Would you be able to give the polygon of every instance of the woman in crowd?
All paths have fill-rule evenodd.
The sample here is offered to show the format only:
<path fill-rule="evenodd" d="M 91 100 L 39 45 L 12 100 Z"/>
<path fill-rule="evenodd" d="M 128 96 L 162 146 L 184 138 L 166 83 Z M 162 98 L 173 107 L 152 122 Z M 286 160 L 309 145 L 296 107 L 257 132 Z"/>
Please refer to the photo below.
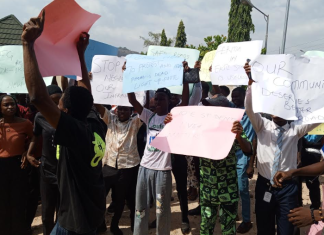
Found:
<path fill-rule="evenodd" d="M 22 164 L 22 157 L 24 157 L 30 141 L 33 135 L 33 130 L 32 123 L 25 119 L 19 118 L 19 113 L 16 101 L 14 98 L 8 95 L 4 95 L 0 97 L 1 110 L 0 113 L 0 234 L 13 235 L 24 235 L 28 233 L 28 227 L 26 221 L 26 202 L 28 186 L 27 170 L 23 169 Z"/>

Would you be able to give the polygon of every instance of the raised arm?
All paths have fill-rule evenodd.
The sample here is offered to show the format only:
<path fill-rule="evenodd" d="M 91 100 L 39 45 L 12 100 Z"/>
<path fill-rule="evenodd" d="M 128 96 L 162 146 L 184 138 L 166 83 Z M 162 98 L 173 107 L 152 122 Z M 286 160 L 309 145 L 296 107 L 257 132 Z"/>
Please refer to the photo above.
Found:
<path fill-rule="evenodd" d="M 83 87 L 87 89 L 91 92 L 92 92 L 91 87 L 90 76 L 92 76 L 91 72 L 88 72 L 86 65 L 85 58 L 85 52 L 89 43 L 89 39 L 90 35 L 88 33 L 84 32 L 80 34 L 79 40 L 77 44 L 77 48 L 80 62 L 82 73 L 82 80 L 78 81 L 78 86 Z M 105 109 L 103 105 L 99 104 L 94 104 L 101 117 L 104 117 L 105 111 Z"/>
<path fill-rule="evenodd" d="M 23 30 L 22 37 L 24 66 L 25 81 L 30 98 L 31 101 L 34 105 L 43 115 L 52 127 L 56 129 L 60 118 L 61 112 L 58 108 L 56 104 L 52 101 L 47 91 L 46 86 L 42 77 L 39 70 L 36 55 L 34 49 L 34 44 L 36 40 L 42 33 L 44 27 L 45 17 L 45 10 L 43 10 L 41 18 L 32 18 L 29 22 L 24 25 Z"/>
<path fill-rule="evenodd" d="M 133 93 L 128 93 L 128 98 L 130 103 L 134 108 L 134 109 L 137 113 L 141 115 L 141 114 L 143 110 L 143 106 L 138 102 L 136 98 L 135 93 L 131 92 Z"/>
<path fill-rule="evenodd" d="M 247 92 L 246 91 L 245 106 L 246 114 L 247 114 L 252 124 L 253 128 L 257 134 L 263 127 L 263 120 L 260 114 L 258 114 L 254 113 L 252 106 L 252 86 L 253 80 L 251 79 L 249 79 L 249 86 Z M 251 70 L 251 66 L 246 63 L 244 68 L 247 74 L 249 74 Z"/>
<path fill-rule="evenodd" d="M 81 32 L 79 39 L 77 43 L 77 48 L 80 62 L 82 73 L 82 80 L 78 81 L 78 86 L 83 87 L 87 89 L 91 92 L 91 85 L 88 72 L 86 65 L 85 58 L 85 52 L 89 43 L 89 39 L 90 35 L 88 33 L 84 32 L 82 34 Z"/>
<path fill-rule="evenodd" d="M 189 106 L 194 106 L 198 105 L 201 100 L 202 96 L 202 86 L 200 81 L 194 84 L 192 93 L 189 100 Z M 200 61 L 196 61 L 194 68 L 198 68 L 200 72 L 201 65 L 201 63 Z"/>
<path fill-rule="evenodd" d="M 183 86 L 182 97 L 181 103 L 177 106 L 188 106 L 189 102 L 189 95 L 190 97 L 189 90 L 189 84 L 187 82 L 183 82 Z M 183 62 L 184 72 L 186 72 L 190 70 L 190 69 L 187 62 L 185 61 Z"/>
<path fill-rule="evenodd" d="M 145 98 L 145 103 L 144 108 L 149 109 L 150 98 L 150 94 L 149 90 L 145 92 L 146 96 L 145 95 L 146 100 Z"/>
<path fill-rule="evenodd" d="M 243 128 L 240 122 L 238 121 L 236 121 L 233 123 L 232 132 L 236 134 L 236 140 L 237 140 L 239 144 L 241 149 L 245 154 L 250 155 L 252 154 L 252 148 L 251 144 L 247 139 L 242 137 L 243 129 Z"/>

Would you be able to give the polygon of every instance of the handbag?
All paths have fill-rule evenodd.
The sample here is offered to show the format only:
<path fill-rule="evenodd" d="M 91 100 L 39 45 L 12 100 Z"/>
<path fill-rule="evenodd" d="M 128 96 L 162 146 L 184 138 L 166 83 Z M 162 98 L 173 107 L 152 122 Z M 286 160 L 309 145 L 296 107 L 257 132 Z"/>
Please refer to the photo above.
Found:
<path fill-rule="evenodd" d="M 324 223 L 321 221 L 319 221 L 318 224 L 315 224 L 311 225 L 307 233 L 305 234 L 312 235 L 322 235 L 323 233 Z M 322 209 L 324 205 L 323 201 L 324 203 L 324 184 L 321 185 L 322 191 Z"/>
<path fill-rule="evenodd" d="M 200 80 L 199 73 L 199 69 L 197 68 L 193 68 L 195 69 L 190 69 L 190 71 L 189 72 L 185 72 L 184 75 L 184 82 L 189 83 L 198 83 Z"/>

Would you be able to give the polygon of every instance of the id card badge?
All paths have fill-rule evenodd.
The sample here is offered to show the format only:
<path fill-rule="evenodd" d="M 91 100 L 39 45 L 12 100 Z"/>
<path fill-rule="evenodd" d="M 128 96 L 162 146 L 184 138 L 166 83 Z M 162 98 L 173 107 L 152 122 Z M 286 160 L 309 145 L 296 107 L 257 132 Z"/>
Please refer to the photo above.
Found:
<path fill-rule="evenodd" d="M 266 202 L 270 203 L 272 197 L 272 193 L 269 192 L 265 192 L 264 199 L 262 199 Z"/>

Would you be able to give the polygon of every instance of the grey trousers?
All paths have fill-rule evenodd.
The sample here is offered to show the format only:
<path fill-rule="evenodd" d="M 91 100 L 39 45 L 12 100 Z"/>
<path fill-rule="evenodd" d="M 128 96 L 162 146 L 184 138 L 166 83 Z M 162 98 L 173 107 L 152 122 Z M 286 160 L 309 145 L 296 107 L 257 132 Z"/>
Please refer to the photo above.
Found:
<path fill-rule="evenodd" d="M 157 216 L 156 224 L 157 228 L 156 229 L 157 235 L 170 235 L 171 225 L 171 211 L 170 202 L 172 190 L 172 180 L 171 171 L 165 171 L 151 170 L 141 166 L 139 169 L 138 176 L 136 192 L 135 220 L 134 235 L 149 235 L 148 227 L 149 223 L 150 205 L 150 200 L 152 196 L 156 203 L 156 218 Z"/>

